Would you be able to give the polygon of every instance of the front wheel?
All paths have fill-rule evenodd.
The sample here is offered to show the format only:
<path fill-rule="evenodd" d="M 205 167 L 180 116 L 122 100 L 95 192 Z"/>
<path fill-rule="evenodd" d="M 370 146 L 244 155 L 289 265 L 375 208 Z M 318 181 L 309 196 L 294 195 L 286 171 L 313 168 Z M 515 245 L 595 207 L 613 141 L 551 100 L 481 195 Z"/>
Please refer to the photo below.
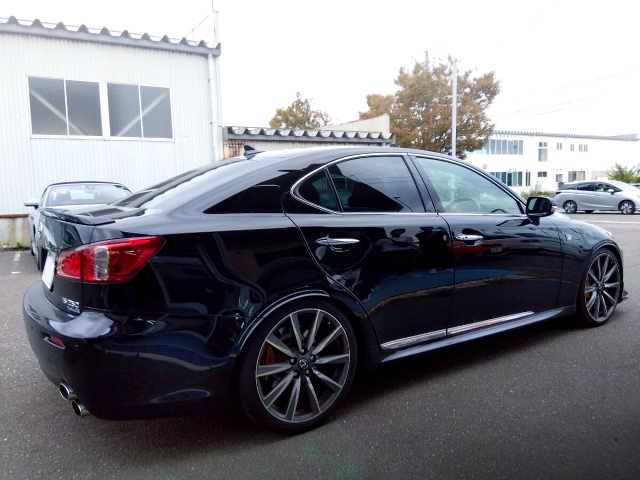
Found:
<path fill-rule="evenodd" d="M 610 250 L 600 249 L 594 253 L 590 259 L 589 265 L 583 277 L 579 295 L 577 312 L 583 323 L 589 326 L 599 326 L 607 322 L 615 310 L 619 297 L 621 285 L 621 275 L 619 263 L 617 259 Z"/>
<path fill-rule="evenodd" d="M 577 212 L 577 204 L 573 201 L 568 201 L 564 203 L 563 207 L 566 213 L 572 214 Z"/>
<path fill-rule="evenodd" d="M 635 206 L 633 202 L 627 200 L 620 203 L 619 208 L 620 212 L 627 215 L 629 214 L 633 214 L 635 210 Z"/>
<path fill-rule="evenodd" d="M 243 358 L 237 381 L 239 398 L 244 412 L 254 421 L 262 427 L 282 433 L 297 433 L 315 427 L 328 418 L 349 391 L 355 374 L 357 359 L 356 337 L 350 322 L 340 310 L 328 302 L 318 300 L 313 302 L 296 303 L 279 309 L 264 320 L 257 328 Z"/>

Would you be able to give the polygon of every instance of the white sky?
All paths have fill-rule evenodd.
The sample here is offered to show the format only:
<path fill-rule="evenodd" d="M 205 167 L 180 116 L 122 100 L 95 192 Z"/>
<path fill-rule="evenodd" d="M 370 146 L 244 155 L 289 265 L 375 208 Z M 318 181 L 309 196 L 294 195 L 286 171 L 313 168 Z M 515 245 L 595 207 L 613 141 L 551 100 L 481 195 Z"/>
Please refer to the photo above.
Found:
<path fill-rule="evenodd" d="M 216 0 L 220 26 L 223 112 L 224 125 L 266 126 L 276 109 L 292 103 L 297 90 L 314 100 L 313 106 L 329 112 L 335 123 L 358 119 L 358 112 L 366 110 L 366 93 L 392 93 L 399 66 L 410 66 L 428 50 L 431 58 L 452 55 L 460 60 L 460 69 L 477 68 L 479 73 L 494 70 L 502 83 L 502 91 L 491 112 L 498 129 L 606 135 L 640 133 L 640 69 L 638 11 L 630 1 L 593 2 L 569 0 L 539 0 L 531 3 L 499 0 L 440 2 L 358 0 L 275 2 L 260 0 Z M 77 25 L 100 27 L 181 38 L 211 11 L 211 0 L 112 0 L 103 3 L 84 0 L 0 0 L 0 15 Z"/>

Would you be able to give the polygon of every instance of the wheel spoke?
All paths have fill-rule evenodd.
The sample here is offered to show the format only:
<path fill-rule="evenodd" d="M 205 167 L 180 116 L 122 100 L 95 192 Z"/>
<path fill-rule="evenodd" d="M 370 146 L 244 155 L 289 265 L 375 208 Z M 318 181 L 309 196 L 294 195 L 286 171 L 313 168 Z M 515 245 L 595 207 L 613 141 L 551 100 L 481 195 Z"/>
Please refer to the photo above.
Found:
<path fill-rule="evenodd" d="M 603 279 L 604 282 L 608 281 L 614 273 L 615 272 L 617 271 L 617 265 L 614 264 L 614 265 L 605 275 Z"/>
<path fill-rule="evenodd" d="M 602 295 L 603 293 L 603 298 L 607 298 L 612 306 L 615 306 L 617 302 L 609 293 L 604 290 L 603 289 Z"/>
<path fill-rule="evenodd" d="M 590 286 L 586 286 L 585 289 L 585 293 L 590 293 L 596 290 L 596 287 L 592 285 Z"/>
<path fill-rule="evenodd" d="M 322 373 L 317 369 L 314 368 L 313 371 L 316 376 L 329 387 L 332 391 L 336 393 L 340 391 L 343 387 L 341 385 Z"/>
<path fill-rule="evenodd" d="M 347 353 L 345 354 L 335 355 L 323 357 L 317 357 L 315 363 L 320 365 L 327 364 L 336 364 L 345 363 L 349 362 L 350 355 Z"/>
<path fill-rule="evenodd" d="M 297 313 L 295 313 L 290 315 L 290 318 L 292 326 L 293 334 L 295 338 L 298 349 L 298 350 L 302 350 L 303 346 L 302 343 L 302 339 L 300 331 L 300 327 Z"/>
<path fill-rule="evenodd" d="M 603 255 L 603 258 L 601 267 L 600 271 L 601 273 L 600 277 L 601 281 L 604 281 L 604 278 L 606 275 L 609 259 L 608 255 Z"/>
<path fill-rule="evenodd" d="M 620 283 L 621 282 L 613 282 L 611 283 L 605 283 L 604 286 L 605 290 L 607 288 L 611 288 L 618 287 Z"/>
<path fill-rule="evenodd" d="M 594 282 L 598 283 L 598 280 L 592 271 L 593 267 L 593 265 L 589 271 L 588 270 L 588 275 L 592 278 Z"/>
<path fill-rule="evenodd" d="M 265 406 L 268 408 L 272 405 L 274 401 L 278 399 L 291 382 L 294 377 L 294 372 L 289 372 L 271 391 L 263 400 Z"/>
<path fill-rule="evenodd" d="M 593 293 L 587 303 L 586 307 L 588 311 L 592 311 L 591 310 L 597 298 L 597 293 Z"/>
<path fill-rule="evenodd" d="M 599 296 L 596 292 L 594 295 L 595 299 L 594 312 L 595 319 L 597 320 L 599 316 L 600 304 L 600 294 Z"/>
<path fill-rule="evenodd" d="M 311 409 L 314 415 L 320 414 L 320 408 L 315 390 L 309 378 L 305 376 L 303 377 L 305 388 Z"/>
<path fill-rule="evenodd" d="M 315 355 L 319 354 L 322 350 L 341 335 L 343 331 L 342 327 L 338 326 L 326 337 L 319 343 L 317 345 L 314 349 L 312 353 Z"/>
<path fill-rule="evenodd" d="M 308 335 L 307 340 L 307 349 L 310 350 L 315 340 L 316 335 L 321 322 L 323 317 L 322 311 L 318 310 L 316 314 L 311 328 Z"/>
<path fill-rule="evenodd" d="M 295 358 L 295 353 L 288 347 L 279 339 L 272 334 L 265 341 L 283 353 L 290 357 Z"/>
<path fill-rule="evenodd" d="M 301 379 L 297 377 L 294 381 L 287 409 L 285 416 L 287 420 L 292 421 L 295 415 L 297 408 L 301 386 Z"/>
<path fill-rule="evenodd" d="M 604 316 L 606 319 L 607 313 L 607 308 L 605 299 L 603 295 L 601 294 L 599 294 L 600 302 L 600 308 L 604 310 Z"/>
<path fill-rule="evenodd" d="M 275 364 L 263 365 L 259 365 L 257 372 L 257 377 L 262 377 L 286 371 L 292 368 L 292 365 L 288 363 L 273 363 Z"/>

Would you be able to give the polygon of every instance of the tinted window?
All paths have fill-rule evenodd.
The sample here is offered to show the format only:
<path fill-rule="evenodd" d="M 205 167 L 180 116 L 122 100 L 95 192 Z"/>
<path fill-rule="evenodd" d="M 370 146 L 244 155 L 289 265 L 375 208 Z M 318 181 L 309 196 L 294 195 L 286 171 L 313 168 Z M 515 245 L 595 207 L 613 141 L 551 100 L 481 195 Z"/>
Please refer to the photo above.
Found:
<path fill-rule="evenodd" d="M 581 191 L 593 191 L 595 190 L 595 186 L 596 185 L 587 183 L 585 184 L 580 184 L 577 189 Z"/>
<path fill-rule="evenodd" d="M 365 157 L 339 163 L 329 167 L 329 173 L 337 191 L 341 207 L 346 212 L 425 212 L 424 208 L 415 183 L 406 165 L 401 157 Z"/>
<path fill-rule="evenodd" d="M 298 194 L 307 201 L 331 210 L 339 210 L 338 204 L 330 184 L 325 169 L 315 174 L 303 183 L 301 185 L 298 190 Z"/>
<path fill-rule="evenodd" d="M 462 166 L 449 162 L 417 157 L 417 160 L 433 189 L 439 198 L 441 211 L 448 213 L 499 213 L 518 214 L 522 213 L 518 202 L 492 182 L 475 172 Z"/>

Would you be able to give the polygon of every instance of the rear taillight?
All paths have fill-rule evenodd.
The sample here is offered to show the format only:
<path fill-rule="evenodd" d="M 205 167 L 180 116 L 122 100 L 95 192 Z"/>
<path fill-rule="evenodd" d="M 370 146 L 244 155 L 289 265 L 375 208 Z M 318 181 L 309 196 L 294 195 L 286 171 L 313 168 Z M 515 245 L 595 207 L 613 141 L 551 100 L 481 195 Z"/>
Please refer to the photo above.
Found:
<path fill-rule="evenodd" d="M 165 243 L 163 237 L 143 237 L 112 240 L 86 245 L 70 250 L 62 251 L 57 260 L 56 275 L 69 280 L 90 283 L 122 283 L 131 280 L 151 259 Z"/>

